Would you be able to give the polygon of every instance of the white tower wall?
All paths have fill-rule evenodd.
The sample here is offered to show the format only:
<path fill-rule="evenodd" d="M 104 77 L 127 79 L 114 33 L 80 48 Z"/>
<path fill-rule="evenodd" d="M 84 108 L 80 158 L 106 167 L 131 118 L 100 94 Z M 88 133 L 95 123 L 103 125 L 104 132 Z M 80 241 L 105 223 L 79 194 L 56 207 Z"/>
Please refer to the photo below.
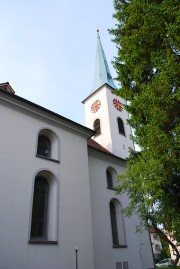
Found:
<path fill-rule="evenodd" d="M 125 102 L 122 98 L 117 96 L 113 94 L 113 89 L 106 84 L 90 96 L 84 101 L 85 107 L 86 126 L 93 129 L 93 124 L 96 119 L 100 119 L 101 134 L 93 137 L 93 139 L 115 155 L 124 159 L 128 157 L 129 154 L 128 149 L 129 147 L 133 148 L 134 146 L 132 142 L 129 137 L 132 133 L 129 125 L 127 125 L 128 114 L 125 110 L 119 111 L 115 108 L 113 104 L 113 100 L 116 99 L 120 101 L 120 103 L 125 104 Z M 125 135 L 119 133 L 117 118 L 119 117 L 123 120 L 125 131 Z M 94 101 L 99 100 L 101 104 L 99 110 L 94 113 L 91 111 L 91 107 Z"/>

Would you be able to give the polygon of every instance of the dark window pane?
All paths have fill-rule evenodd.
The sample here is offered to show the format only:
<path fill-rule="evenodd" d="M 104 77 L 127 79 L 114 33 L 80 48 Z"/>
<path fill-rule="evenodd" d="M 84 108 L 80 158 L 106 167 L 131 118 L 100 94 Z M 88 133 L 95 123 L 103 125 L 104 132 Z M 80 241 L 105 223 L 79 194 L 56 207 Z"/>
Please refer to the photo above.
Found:
<path fill-rule="evenodd" d="M 116 269 L 122 269 L 122 267 L 121 262 L 116 262 Z"/>
<path fill-rule="evenodd" d="M 110 208 L 111 224 L 112 232 L 113 244 L 115 245 L 119 245 L 118 232 L 117 224 L 116 209 L 114 204 L 112 203 L 114 202 L 110 202 Z"/>
<path fill-rule="evenodd" d="M 50 157 L 51 153 L 51 144 L 49 139 L 45 136 L 44 135 L 40 135 L 38 139 L 38 141 L 37 154 L 47 157 L 51 158 Z"/>
<path fill-rule="evenodd" d="M 127 261 L 123 262 L 123 269 L 129 269 L 129 266 Z"/>
<path fill-rule="evenodd" d="M 125 135 L 125 132 L 123 120 L 121 118 L 117 118 L 118 123 L 119 133 Z"/>
<path fill-rule="evenodd" d="M 93 125 L 94 129 L 95 133 L 96 132 L 95 136 L 100 135 L 101 134 L 100 121 L 101 120 L 97 119 L 94 121 L 94 127 Z"/>
<path fill-rule="evenodd" d="M 112 190 L 113 186 L 113 181 L 111 173 L 107 170 L 106 172 L 107 180 L 107 184 L 108 188 L 111 188 Z"/>
<path fill-rule="evenodd" d="M 47 181 L 42 177 L 37 177 L 35 181 L 34 191 L 33 202 L 32 216 L 31 229 L 31 237 L 42 238 L 46 238 L 47 236 L 47 222 L 48 202 L 48 197 L 49 187 Z"/>

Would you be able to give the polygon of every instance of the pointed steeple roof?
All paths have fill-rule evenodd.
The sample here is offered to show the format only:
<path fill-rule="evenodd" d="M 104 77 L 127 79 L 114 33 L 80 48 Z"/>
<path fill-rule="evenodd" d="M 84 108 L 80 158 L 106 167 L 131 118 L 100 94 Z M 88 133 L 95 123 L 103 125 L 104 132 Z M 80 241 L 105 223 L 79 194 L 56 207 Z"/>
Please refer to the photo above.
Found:
<path fill-rule="evenodd" d="M 112 78 L 108 65 L 106 58 L 101 42 L 99 34 L 99 30 L 97 30 L 97 39 L 96 58 L 96 64 L 95 69 L 94 84 L 91 93 L 95 92 L 98 89 L 105 84 L 107 84 L 111 87 L 115 89 L 116 87 Z"/>

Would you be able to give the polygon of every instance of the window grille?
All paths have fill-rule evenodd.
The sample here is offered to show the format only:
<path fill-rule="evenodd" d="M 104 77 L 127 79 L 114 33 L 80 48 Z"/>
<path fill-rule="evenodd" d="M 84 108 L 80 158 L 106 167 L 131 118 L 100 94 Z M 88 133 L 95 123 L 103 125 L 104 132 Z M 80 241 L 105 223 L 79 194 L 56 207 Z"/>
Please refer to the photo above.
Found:
<path fill-rule="evenodd" d="M 38 141 L 37 154 L 42 156 L 50 158 L 51 156 L 51 143 L 49 139 L 45 136 L 43 135 L 41 135 L 38 137 Z"/>
<path fill-rule="evenodd" d="M 119 245 L 118 233 L 117 222 L 116 209 L 114 204 L 111 200 L 110 205 L 110 209 L 111 223 L 112 233 L 113 245 Z"/>
<path fill-rule="evenodd" d="M 37 177 L 35 180 L 34 190 L 33 201 L 32 215 L 31 228 L 31 238 L 36 238 L 47 239 L 47 220 L 48 206 L 48 202 L 49 186 L 46 180 L 42 177 Z"/>

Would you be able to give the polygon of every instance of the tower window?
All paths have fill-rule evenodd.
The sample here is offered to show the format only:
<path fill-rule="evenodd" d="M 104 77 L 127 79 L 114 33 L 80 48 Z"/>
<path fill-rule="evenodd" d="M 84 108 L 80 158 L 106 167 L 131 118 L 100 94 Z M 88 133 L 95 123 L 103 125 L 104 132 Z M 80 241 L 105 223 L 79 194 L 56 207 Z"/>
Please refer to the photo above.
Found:
<path fill-rule="evenodd" d="M 42 156 L 50 158 L 51 154 L 51 143 L 49 139 L 44 135 L 39 135 L 38 140 L 37 154 Z"/>
<path fill-rule="evenodd" d="M 125 136 L 125 132 L 123 120 L 119 117 L 117 118 L 118 124 L 119 133 Z"/>
<path fill-rule="evenodd" d="M 35 180 L 34 190 L 33 203 L 32 215 L 31 228 L 31 238 L 36 238 L 47 239 L 47 218 L 48 206 L 48 202 L 49 186 L 45 178 L 41 177 L 37 177 Z"/>
<path fill-rule="evenodd" d="M 94 122 L 93 127 L 95 132 L 96 132 L 95 136 L 97 136 L 101 134 L 100 120 L 98 119 L 97 118 Z"/>

